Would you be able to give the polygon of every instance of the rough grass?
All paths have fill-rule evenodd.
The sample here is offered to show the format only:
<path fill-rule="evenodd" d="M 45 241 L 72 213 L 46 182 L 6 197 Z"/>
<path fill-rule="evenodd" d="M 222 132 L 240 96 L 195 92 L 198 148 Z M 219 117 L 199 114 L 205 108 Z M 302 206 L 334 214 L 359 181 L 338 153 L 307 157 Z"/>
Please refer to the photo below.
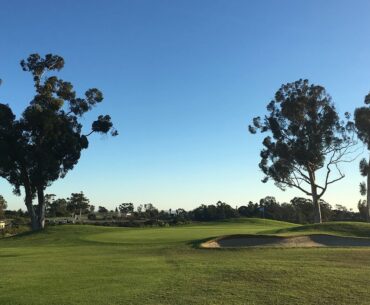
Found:
<path fill-rule="evenodd" d="M 370 304 L 370 291 L 367 284 L 370 274 L 370 249 L 317 248 L 313 249 L 272 249 L 202 250 L 193 246 L 196 241 L 216 236 L 234 234 L 262 234 L 266 231 L 275 231 L 293 234 L 299 227 L 285 223 L 252 219 L 238 221 L 190 225 L 181 227 L 136 229 L 132 228 L 111 228 L 87 226 L 62 226 L 49 228 L 44 232 L 0 240 L 0 304 L 9 305 L 22 304 L 26 305 L 43 304 L 47 305 L 110 304 L 166 304 L 170 305 L 183 304 L 354 304 Z"/>

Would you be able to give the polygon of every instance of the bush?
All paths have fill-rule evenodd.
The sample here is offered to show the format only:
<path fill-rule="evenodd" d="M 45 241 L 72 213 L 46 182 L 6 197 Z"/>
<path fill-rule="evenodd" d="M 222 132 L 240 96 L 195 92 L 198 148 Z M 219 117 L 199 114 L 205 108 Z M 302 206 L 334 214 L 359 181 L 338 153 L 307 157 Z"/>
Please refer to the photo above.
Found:
<path fill-rule="evenodd" d="M 22 233 L 27 232 L 31 230 L 29 226 L 21 225 L 17 226 L 8 226 L 0 231 L 0 238 L 16 235 Z"/>
<path fill-rule="evenodd" d="M 89 220 L 96 220 L 96 214 L 94 213 L 89 213 L 87 217 L 88 217 Z"/>

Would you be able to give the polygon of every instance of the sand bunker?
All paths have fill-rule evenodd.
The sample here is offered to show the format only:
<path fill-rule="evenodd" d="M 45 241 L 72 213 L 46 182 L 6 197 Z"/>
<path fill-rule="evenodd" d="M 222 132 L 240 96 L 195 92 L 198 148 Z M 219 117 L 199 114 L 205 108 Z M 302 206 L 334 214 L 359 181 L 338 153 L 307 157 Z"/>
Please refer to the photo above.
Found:
<path fill-rule="evenodd" d="M 370 239 L 353 237 L 342 237 L 330 235 L 318 234 L 312 234 L 314 235 L 284 237 L 261 235 L 236 235 L 221 237 L 201 244 L 201 247 L 206 248 L 229 248 L 252 247 L 286 247 L 290 248 L 299 247 L 366 247 L 370 246 Z"/>

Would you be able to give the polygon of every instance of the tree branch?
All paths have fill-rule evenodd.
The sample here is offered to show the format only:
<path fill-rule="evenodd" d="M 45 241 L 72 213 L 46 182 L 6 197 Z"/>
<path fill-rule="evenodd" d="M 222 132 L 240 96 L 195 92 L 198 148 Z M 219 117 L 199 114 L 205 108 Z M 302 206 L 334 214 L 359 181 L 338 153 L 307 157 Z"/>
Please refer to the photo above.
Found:
<path fill-rule="evenodd" d="M 91 132 L 83 136 L 89 137 L 89 136 L 96 131 L 92 130 Z"/>

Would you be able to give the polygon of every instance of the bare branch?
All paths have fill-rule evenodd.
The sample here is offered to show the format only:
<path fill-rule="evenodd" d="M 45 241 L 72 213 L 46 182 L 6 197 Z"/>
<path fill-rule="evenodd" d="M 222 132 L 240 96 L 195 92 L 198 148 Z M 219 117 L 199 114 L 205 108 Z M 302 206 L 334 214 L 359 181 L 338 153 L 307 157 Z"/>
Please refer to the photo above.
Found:
<path fill-rule="evenodd" d="M 293 183 L 286 183 L 288 186 L 297 188 L 298 189 L 305 193 L 306 195 L 311 196 L 312 196 L 312 193 L 309 192 L 298 185 L 297 185 Z"/>
<path fill-rule="evenodd" d="M 84 136 L 88 137 L 96 131 L 92 130 L 91 132 L 85 135 Z"/>

